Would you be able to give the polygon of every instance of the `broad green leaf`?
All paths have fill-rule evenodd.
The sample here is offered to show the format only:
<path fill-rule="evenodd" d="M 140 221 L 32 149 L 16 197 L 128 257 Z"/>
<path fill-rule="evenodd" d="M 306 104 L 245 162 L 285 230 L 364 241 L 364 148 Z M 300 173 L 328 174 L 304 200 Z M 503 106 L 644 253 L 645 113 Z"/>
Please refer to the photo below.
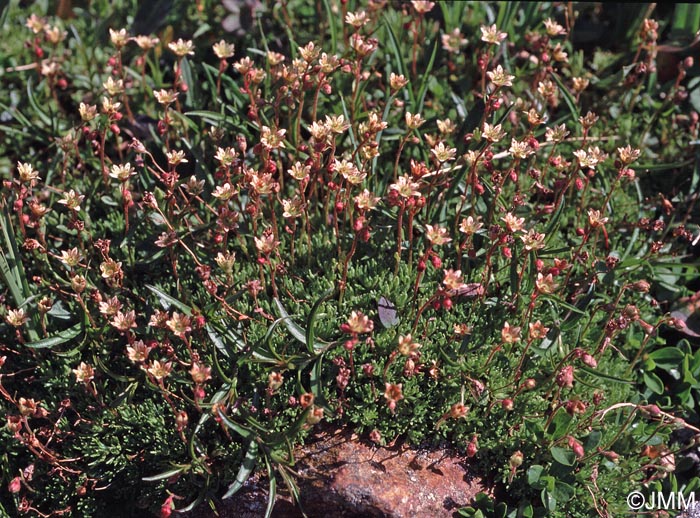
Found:
<path fill-rule="evenodd" d="M 653 360 L 658 367 L 665 369 L 675 368 L 679 366 L 685 356 L 685 354 L 680 349 L 673 347 L 667 347 L 653 351 L 648 355 Z"/>
<path fill-rule="evenodd" d="M 528 484 L 536 488 L 536 485 L 539 481 L 541 475 L 544 470 L 544 467 L 540 465 L 532 465 L 527 469 Z"/>
<path fill-rule="evenodd" d="M 575 462 L 575 455 L 573 451 L 559 447 L 551 447 L 550 451 L 554 460 L 566 466 L 573 466 Z"/>
<path fill-rule="evenodd" d="M 644 384 L 654 393 L 660 395 L 664 393 L 664 385 L 661 379 L 657 375 L 652 372 L 644 372 L 643 376 Z"/>

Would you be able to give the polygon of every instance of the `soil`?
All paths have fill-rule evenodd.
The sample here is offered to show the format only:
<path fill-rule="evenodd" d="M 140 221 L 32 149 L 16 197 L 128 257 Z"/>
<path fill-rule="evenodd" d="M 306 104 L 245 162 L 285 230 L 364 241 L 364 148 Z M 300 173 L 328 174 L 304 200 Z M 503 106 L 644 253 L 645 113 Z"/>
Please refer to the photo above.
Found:
<path fill-rule="evenodd" d="M 469 504 L 478 492 L 492 493 L 482 479 L 474 473 L 463 457 L 449 449 L 415 449 L 403 444 L 397 444 L 392 447 L 380 447 L 362 440 L 350 431 L 339 429 L 325 429 L 318 432 L 303 446 L 297 448 L 295 470 L 300 491 L 300 503 L 308 518 L 331 516 L 341 518 L 446 518 L 455 516 L 458 509 Z M 222 518 L 263 518 L 267 507 L 269 479 L 257 472 L 236 495 L 216 505 L 216 513 Z M 273 518 L 303 518 L 302 514 L 278 476 L 278 494 L 272 514 Z M 214 518 L 217 514 L 206 505 L 184 516 L 188 518 Z"/>

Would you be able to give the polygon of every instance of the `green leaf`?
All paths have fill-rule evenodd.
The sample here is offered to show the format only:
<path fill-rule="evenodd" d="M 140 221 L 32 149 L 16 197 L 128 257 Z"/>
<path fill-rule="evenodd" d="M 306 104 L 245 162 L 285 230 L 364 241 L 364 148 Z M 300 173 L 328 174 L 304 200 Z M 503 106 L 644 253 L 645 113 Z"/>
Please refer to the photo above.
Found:
<path fill-rule="evenodd" d="M 527 469 L 528 484 L 534 487 L 538 487 L 536 485 L 539 481 L 541 475 L 544 470 L 544 467 L 540 465 L 532 465 Z"/>
<path fill-rule="evenodd" d="M 251 439 L 244 459 L 240 467 L 233 483 L 229 485 L 228 489 L 221 499 L 227 499 L 234 495 L 237 491 L 241 489 L 253 472 L 258 458 L 258 445 L 255 439 Z"/>
<path fill-rule="evenodd" d="M 275 503 L 276 503 L 276 489 L 277 485 L 276 478 L 272 472 L 268 468 L 269 478 L 269 483 L 268 500 L 266 509 L 265 514 L 265 518 L 271 518 Z"/>
<path fill-rule="evenodd" d="M 147 284 L 144 286 L 159 297 L 162 306 L 167 310 L 171 305 L 174 306 L 189 316 L 192 312 L 192 308 L 175 298 L 164 292 L 163 290 L 152 285 Z"/>
<path fill-rule="evenodd" d="M 643 375 L 644 384 L 654 393 L 660 395 L 664 393 L 664 385 L 661 379 L 657 375 L 652 372 L 644 372 Z"/>
<path fill-rule="evenodd" d="M 285 325 L 292 336 L 300 342 L 306 344 L 306 332 L 299 325 L 292 321 L 291 317 L 282 304 L 276 297 L 274 300 L 275 303 L 281 318 L 284 320 Z"/>
<path fill-rule="evenodd" d="M 34 349 L 51 348 L 68 342 L 79 335 L 82 329 L 82 324 L 77 324 L 72 327 L 58 333 L 56 335 L 39 340 L 31 342 L 25 344 L 26 347 Z"/>
<path fill-rule="evenodd" d="M 323 0 L 325 10 L 329 26 L 329 30 L 331 35 L 331 51 L 333 54 L 337 54 L 338 44 L 337 45 L 338 38 L 338 29 L 336 26 L 336 22 L 339 18 L 333 14 L 333 12 L 329 0 Z M 340 22 L 342 23 L 342 19 Z"/>
<path fill-rule="evenodd" d="M 577 104 L 575 99 L 568 89 L 563 83 L 560 77 L 555 73 L 550 74 L 554 79 L 557 84 L 572 115 L 577 122 L 580 115 Z"/>
<path fill-rule="evenodd" d="M 550 451 L 554 460 L 565 466 L 573 466 L 575 462 L 575 455 L 573 451 L 559 447 L 551 447 Z"/>
<path fill-rule="evenodd" d="M 2 219 L 0 219 L 0 225 L 3 241 L 0 245 L 0 278 L 9 290 L 17 308 L 23 307 L 31 297 L 31 293 L 17 243 L 10 213 L 6 202 L 4 198 L 0 204 L 2 208 Z M 39 336 L 35 329 L 39 325 L 37 313 L 33 313 L 32 318 L 27 324 L 27 333 L 31 341 L 37 341 Z"/>
<path fill-rule="evenodd" d="M 159 474 L 147 477 L 143 477 L 141 481 L 149 482 L 160 481 L 158 480 L 168 479 L 185 471 L 186 467 L 179 467 Z"/>
<path fill-rule="evenodd" d="M 283 320 L 285 325 L 292 336 L 300 342 L 306 345 L 310 352 L 315 353 L 325 350 L 328 346 L 315 341 L 313 344 L 307 341 L 307 336 L 308 330 L 303 329 L 302 327 L 295 323 L 278 298 L 275 298 L 274 301 L 278 311 L 279 315 Z M 316 304 L 320 304 L 325 299 L 323 298 L 330 295 L 323 294 Z"/>
<path fill-rule="evenodd" d="M 309 374 L 310 390 L 319 405 L 324 406 L 325 404 L 325 398 L 322 390 L 323 386 L 323 360 L 324 356 L 322 353 L 314 364 L 314 366 Z"/>
<path fill-rule="evenodd" d="M 631 380 L 628 380 L 610 375 L 602 372 L 598 370 L 585 366 L 581 366 L 577 369 L 599 378 L 609 381 L 617 383 L 630 384 L 634 384 L 635 382 Z"/>
<path fill-rule="evenodd" d="M 563 482 L 557 479 L 552 495 L 556 501 L 561 502 L 566 502 L 572 499 L 575 495 L 576 491 L 574 487 L 569 484 Z"/>
<path fill-rule="evenodd" d="M 417 100 L 418 98 L 418 106 L 415 112 L 420 114 L 423 110 L 424 103 L 428 85 L 428 79 L 432 77 L 431 72 L 433 68 L 438 48 L 438 40 L 436 40 L 434 44 L 432 53 L 428 64 L 426 68 L 421 71 L 422 75 L 422 79 L 420 85 Z"/>
<path fill-rule="evenodd" d="M 194 106 L 196 103 L 195 97 L 198 90 L 198 84 L 194 80 L 191 66 L 189 61 L 186 57 L 181 60 L 181 66 L 182 80 L 187 86 L 186 98 L 186 102 L 188 106 Z"/>
<path fill-rule="evenodd" d="M 544 506 L 549 512 L 554 512 L 556 508 L 557 502 L 553 496 L 547 489 L 543 489 L 541 493 L 541 499 Z"/>
<path fill-rule="evenodd" d="M 193 111 L 189 111 L 184 113 L 185 116 L 190 117 L 201 118 L 205 120 L 208 124 L 218 125 L 222 123 L 227 121 L 227 116 L 217 112 L 203 110 L 197 110 Z"/>
<path fill-rule="evenodd" d="M 685 355 L 681 350 L 674 347 L 666 347 L 654 351 L 648 355 L 655 362 L 657 366 L 663 369 L 669 369 L 678 367 L 682 362 Z"/>
<path fill-rule="evenodd" d="M 394 55 L 398 72 L 406 78 L 410 77 L 401 54 L 401 49 L 397 38 L 391 26 L 388 16 L 385 13 L 383 19 L 385 29 L 389 36 L 390 48 Z M 416 106 L 416 100 L 413 91 L 412 85 L 409 84 L 407 89 L 410 99 L 410 106 Z"/>
<path fill-rule="evenodd" d="M 248 441 L 252 440 L 255 436 L 253 431 L 235 422 L 230 419 L 223 413 L 221 409 L 216 409 L 218 410 L 218 414 L 222 421 L 226 426 L 234 431 L 240 435 L 243 439 Z"/>
<path fill-rule="evenodd" d="M 335 292 L 335 287 L 332 287 L 324 292 L 316 301 L 312 307 L 306 322 L 307 327 L 306 328 L 305 338 L 307 347 L 309 352 L 313 353 L 317 352 L 315 336 L 315 323 L 318 312 L 322 303 L 331 298 Z M 320 349 L 324 348 L 321 344 Z"/>
<path fill-rule="evenodd" d="M 27 80 L 27 93 L 29 102 L 36 115 L 40 119 L 44 126 L 51 128 L 52 126 L 52 118 L 44 112 L 34 95 L 34 91 L 32 85 L 31 76 Z"/>

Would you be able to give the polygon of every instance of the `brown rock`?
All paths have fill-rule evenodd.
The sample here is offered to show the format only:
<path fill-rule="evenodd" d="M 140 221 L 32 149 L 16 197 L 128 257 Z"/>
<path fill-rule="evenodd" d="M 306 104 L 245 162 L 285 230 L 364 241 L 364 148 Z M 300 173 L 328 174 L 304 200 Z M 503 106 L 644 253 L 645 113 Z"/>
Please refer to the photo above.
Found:
<path fill-rule="evenodd" d="M 447 450 L 416 450 L 400 444 L 390 448 L 379 447 L 361 441 L 352 433 L 345 431 L 331 431 L 318 434 L 313 441 L 298 449 L 295 470 L 298 474 L 301 504 L 309 518 L 329 516 L 351 518 L 451 518 L 457 509 L 468 504 L 478 492 L 485 491 L 482 481 L 473 475 L 462 458 Z M 235 517 L 246 518 L 263 517 L 267 504 L 267 479 L 257 476 L 236 495 L 223 503 L 219 510 L 221 518 Z M 279 496 L 272 515 L 276 518 L 299 518 L 303 515 L 292 505 L 289 496 Z M 208 518 L 213 515 L 200 512 L 190 518 Z"/>

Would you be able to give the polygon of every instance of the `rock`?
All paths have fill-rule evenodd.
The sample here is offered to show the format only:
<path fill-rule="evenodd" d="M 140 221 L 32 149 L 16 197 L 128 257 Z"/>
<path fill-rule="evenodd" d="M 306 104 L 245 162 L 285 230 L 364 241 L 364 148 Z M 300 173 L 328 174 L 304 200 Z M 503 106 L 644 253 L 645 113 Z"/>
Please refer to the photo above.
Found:
<path fill-rule="evenodd" d="M 486 490 L 481 480 L 472 473 L 462 457 L 451 451 L 435 449 L 414 449 L 400 443 L 388 449 L 364 442 L 347 430 L 322 431 L 305 445 L 297 449 L 295 470 L 298 474 L 301 504 L 309 518 L 329 516 L 351 518 L 446 518 L 454 516 L 456 510 L 469 504 L 476 494 Z M 267 479 L 257 475 L 236 495 L 222 504 L 218 510 L 222 518 L 233 517 L 246 518 L 263 517 L 267 504 Z M 303 515 L 292 503 L 288 496 L 280 495 L 271 516 L 278 518 L 299 518 Z M 190 514 L 190 518 L 212 518 L 214 513 L 199 512 Z M 278 486 L 284 487 L 280 479 Z"/>

